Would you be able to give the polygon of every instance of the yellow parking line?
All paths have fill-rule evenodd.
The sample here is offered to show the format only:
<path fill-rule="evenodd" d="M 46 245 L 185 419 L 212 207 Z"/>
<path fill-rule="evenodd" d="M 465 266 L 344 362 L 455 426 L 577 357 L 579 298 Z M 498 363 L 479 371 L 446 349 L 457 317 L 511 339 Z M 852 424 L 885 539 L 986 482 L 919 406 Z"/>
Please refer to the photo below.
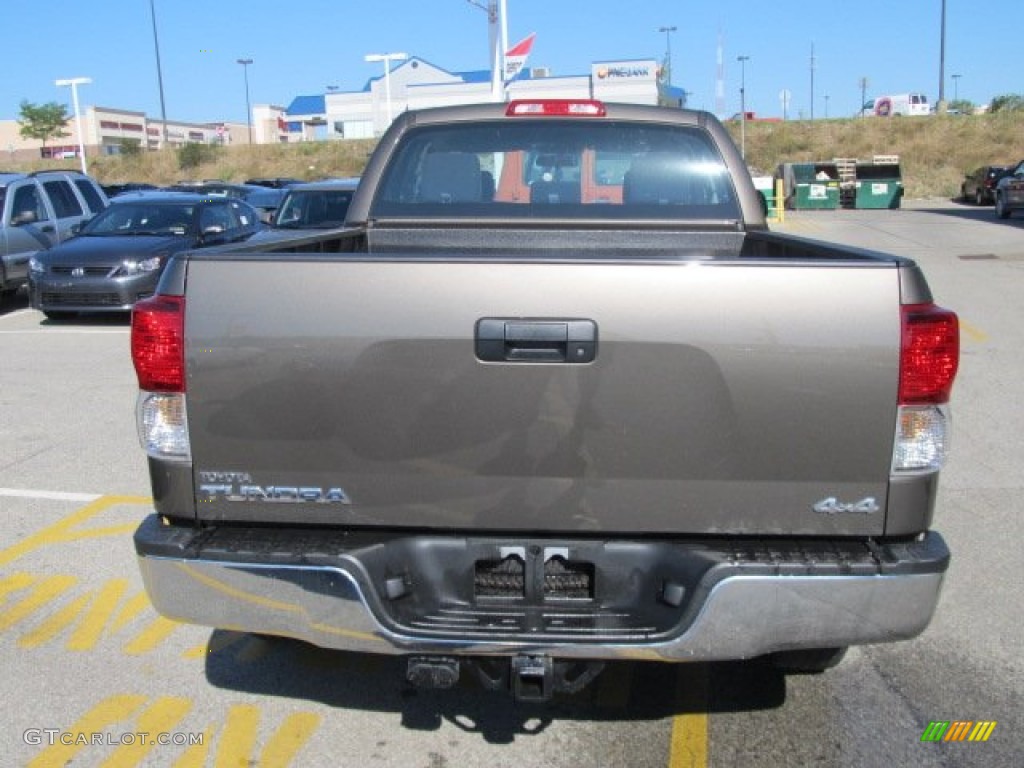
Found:
<path fill-rule="evenodd" d="M 298 753 L 319 727 L 322 717 L 316 713 L 300 712 L 289 715 L 281 726 L 274 732 L 263 750 L 259 765 L 265 768 L 284 768 L 293 764 Z"/>
<path fill-rule="evenodd" d="M 40 608 L 61 595 L 78 582 L 77 577 L 68 575 L 46 577 L 38 582 L 32 589 L 30 594 L 12 607 L 0 614 L 0 632 L 4 631 L 30 615 Z"/>
<path fill-rule="evenodd" d="M 74 529 L 79 525 L 113 506 L 120 504 L 149 504 L 152 500 L 146 497 L 126 496 L 104 496 L 63 518 L 56 523 L 12 546 L 0 551 L 0 565 L 5 565 L 29 552 L 47 545 L 103 536 L 120 536 L 132 533 L 138 525 L 127 524 L 94 529 Z"/>
<path fill-rule="evenodd" d="M 220 739 L 215 764 L 216 768 L 234 768 L 250 764 L 249 760 L 255 748 L 260 715 L 259 709 L 252 705 L 237 705 L 231 707 L 228 713 L 224 735 Z"/>
<path fill-rule="evenodd" d="M 140 715 L 135 728 L 136 732 L 148 734 L 147 738 L 135 738 L 132 743 L 120 745 L 103 765 L 110 768 L 132 768 L 143 765 L 146 758 L 156 744 L 155 734 L 172 733 L 192 708 L 192 701 L 188 698 L 165 696 L 157 699 Z"/>
<path fill-rule="evenodd" d="M 708 717 L 707 713 L 709 689 L 707 665 L 700 664 L 679 671 L 677 700 L 682 713 L 673 718 L 668 768 L 703 768 L 707 767 L 708 751 Z"/>
<path fill-rule="evenodd" d="M 989 336 L 981 330 L 972 326 L 961 319 L 960 322 L 960 329 L 970 340 L 976 343 L 984 343 L 989 340 Z"/>
<path fill-rule="evenodd" d="M 133 716 L 146 703 L 146 697 L 139 695 L 119 695 L 108 698 L 76 722 L 67 732 L 73 735 L 85 735 L 98 733 Z M 62 768 L 71 763 L 73 759 L 88 743 L 76 738 L 67 743 L 57 740 L 41 752 L 28 764 L 30 768 Z"/>

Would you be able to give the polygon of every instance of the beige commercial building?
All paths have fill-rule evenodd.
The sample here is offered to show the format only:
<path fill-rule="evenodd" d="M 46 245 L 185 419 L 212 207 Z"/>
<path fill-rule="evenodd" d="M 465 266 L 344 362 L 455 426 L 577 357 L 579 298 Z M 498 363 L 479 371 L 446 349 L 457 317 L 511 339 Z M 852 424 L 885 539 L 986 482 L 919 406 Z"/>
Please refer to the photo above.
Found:
<path fill-rule="evenodd" d="M 248 126 L 236 123 L 190 123 L 167 120 L 165 138 L 163 121 L 149 117 L 143 112 L 91 106 L 82 111 L 82 137 L 87 157 L 120 153 L 125 142 L 132 142 L 143 148 L 157 149 L 164 145 L 178 147 L 186 143 L 225 144 L 248 143 Z M 66 127 L 67 136 L 47 141 L 45 148 L 40 140 L 22 138 L 18 120 L 0 121 L 0 153 L 9 161 L 27 161 L 42 158 L 77 158 L 79 150 L 78 123 L 72 115 Z"/>

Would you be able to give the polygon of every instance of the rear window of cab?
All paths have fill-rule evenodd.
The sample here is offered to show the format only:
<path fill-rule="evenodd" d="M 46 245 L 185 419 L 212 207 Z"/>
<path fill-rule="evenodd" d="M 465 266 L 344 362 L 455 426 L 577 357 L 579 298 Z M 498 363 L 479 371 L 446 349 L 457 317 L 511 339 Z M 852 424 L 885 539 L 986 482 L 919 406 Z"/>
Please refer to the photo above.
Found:
<path fill-rule="evenodd" d="M 732 180 L 711 136 L 700 127 L 614 121 L 546 118 L 489 121 L 475 124 L 430 125 L 411 129 L 403 138 L 390 161 L 371 205 L 370 218 L 439 218 L 676 219 L 739 219 L 740 213 Z"/>

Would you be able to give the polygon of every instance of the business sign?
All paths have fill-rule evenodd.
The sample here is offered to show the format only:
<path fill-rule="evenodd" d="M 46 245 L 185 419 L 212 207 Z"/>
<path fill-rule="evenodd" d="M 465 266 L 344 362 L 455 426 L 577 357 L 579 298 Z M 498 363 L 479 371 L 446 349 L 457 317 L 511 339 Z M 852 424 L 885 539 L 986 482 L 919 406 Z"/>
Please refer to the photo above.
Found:
<path fill-rule="evenodd" d="M 653 80 L 657 78 L 657 64 L 652 61 L 627 61 L 623 62 L 597 63 L 592 66 L 592 76 L 601 81 L 624 80 Z"/>

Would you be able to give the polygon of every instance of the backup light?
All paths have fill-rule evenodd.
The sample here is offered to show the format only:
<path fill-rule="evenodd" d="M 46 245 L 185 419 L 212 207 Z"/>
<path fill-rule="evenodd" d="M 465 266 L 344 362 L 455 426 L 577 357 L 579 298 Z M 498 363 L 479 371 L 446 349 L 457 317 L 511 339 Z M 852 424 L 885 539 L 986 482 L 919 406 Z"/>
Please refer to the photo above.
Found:
<path fill-rule="evenodd" d="M 515 100 L 510 102 L 506 110 L 506 116 L 512 117 L 519 116 L 551 116 L 564 117 L 568 116 L 583 117 L 604 117 L 607 113 L 603 102 L 596 100 L 579 100 L 552 99 L 548 100 Z"/>
<path fill-rule="evenodd" d="M 948 411 L 945 407 L 935 406 L 904 406 L 899 408 L 897 420 L 896 439 L 893 453 L 892 472 L 901 474 L 939 471 L 943 465 L 949 450 L 950 430 L 950 421 Z"/>
<path fill-rule="evenodd" d="M 187 424 L 186 399 L 184 394 L 140 392 L 137 405 L 137 427 L 140 443 L 150 457 L 187 460 L 191 458 Z"/>

